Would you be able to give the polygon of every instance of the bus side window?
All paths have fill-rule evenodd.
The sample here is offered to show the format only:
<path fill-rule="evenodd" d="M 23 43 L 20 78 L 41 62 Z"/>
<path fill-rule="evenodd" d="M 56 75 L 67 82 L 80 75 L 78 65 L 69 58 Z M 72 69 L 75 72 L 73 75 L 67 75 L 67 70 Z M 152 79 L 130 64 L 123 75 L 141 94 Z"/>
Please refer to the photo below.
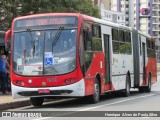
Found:
<path fill-rule="evenodd" d="M 102 51 L 102 45 L 101 32 L 101 26 L 97 24 L 93 24 L 92 26 L 93 36 L 93 40 L 92 38 L 93 43 L 92 41 L 93 47 L 93 51 Z"/>
<path fill-rule="evenodd" d="M 141 45 L 141 35 L 139 35 L 139 39 L 140 49 L 140 55 L 142 55 L 142 51 L 141 48 L 142 50 Z"/>
<path fill-rule="evenodd" d="M 119 30 L 119 41 L 120 39 L 119 43 L 120 41 L 119 46 L 120 44 L 119 51 L 120 53 L 124 54 L 126 50 L 125 41 L 125 31 L 121 30 Z"/>
<path fill-rule="evenodd" d="M 79 44 L 79 48 L 80 62 L 81 68 L 83 76 L 85 76 L 85 64 L 84 51 L 84 46 L 83 37 L 82 30 L 81 28 L 80 39 Z"/>
<path fill-rule="evenodd" d="M 112 41 L 113 53 L 115 54 L 119 54 L 119 46 L 118 33 L 118 29 L 113 28 L 112 31 Z"/>
<path fill-rule="evenodd" d="M 85 59 L 84 57 L 85 61 L 85 72 L 86 72 L 91 64 L 93 56 L 93 53 L 91 52 L 92 50 L 92 31 L 90 22 L 86 21 L 84 21 L 83 24 L 83 39 L 84 43 L 85 55 L 84 53 Z"/>
<path fill-rule="evenodd" d="M 125 35 L 125 40 L 126 38 L 125 43 L 126 54 L 131 54 L 132 52 L 131 38 L 131 36 L 130 32 L 126 32 Z"/>
<path fill-rule="evenodd" d="M 85 29 L 83 29 L 83 35 L 84 39 L 85 49 L 87 51 L 92 51 L 92 33 Z"/>
<path fill-rule="evenodd" d="M 155 58 L 154 44 L 153 41 L 152 41 L 147 38 L 147 56 L 151 58 Z"/>

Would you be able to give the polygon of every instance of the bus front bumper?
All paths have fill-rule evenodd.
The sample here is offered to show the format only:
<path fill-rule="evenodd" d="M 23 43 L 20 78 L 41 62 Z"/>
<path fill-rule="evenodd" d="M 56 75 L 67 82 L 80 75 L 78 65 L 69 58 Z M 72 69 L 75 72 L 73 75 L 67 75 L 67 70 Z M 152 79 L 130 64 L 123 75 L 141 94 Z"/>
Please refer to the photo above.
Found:
<path fill-rule="evenodd" d="M 30 97 L 49 97 L 53 96 L 62 97 L 80 97 L 85 96 L 85 88 L 84 79 L 81 80 L 73 84 L 64 86 L 54 87 L 46 87 L 40 88 L 42 87 L 36 88 L 28 88 L 24 87 L 16 86 L 12 84 L 12 94 L 13 98 L 17 98 Z"/>

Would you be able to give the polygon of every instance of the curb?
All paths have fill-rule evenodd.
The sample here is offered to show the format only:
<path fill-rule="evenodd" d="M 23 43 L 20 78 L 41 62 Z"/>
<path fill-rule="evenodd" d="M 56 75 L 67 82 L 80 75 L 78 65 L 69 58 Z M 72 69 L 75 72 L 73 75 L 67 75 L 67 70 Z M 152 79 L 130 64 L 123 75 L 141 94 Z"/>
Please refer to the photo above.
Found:
<path fill-rule="evenodd" d="M 0 111 L 7 110 L 8 109 L 12 109 L 20 107 L 22 107 L 26 106 L 31 105 L 30 100 L 23 100 L 25 101 L 20 101 L 7 103 L 0 104 Z"/>
<path fill-rule="evenodd" d="M 9 109 L 13 109 L 21 107 L 30 106 L 31 104 L 30 100 L 24 100 L 22 101 L 17 101 L 8 103 L 4 103 L 0 104 L 0 111 L 8 110 Z M 55 98 L 57 99 L 44 99 L 44 103 L 51 102 L 51 101 L 62 100 L 59 98 Z"/>

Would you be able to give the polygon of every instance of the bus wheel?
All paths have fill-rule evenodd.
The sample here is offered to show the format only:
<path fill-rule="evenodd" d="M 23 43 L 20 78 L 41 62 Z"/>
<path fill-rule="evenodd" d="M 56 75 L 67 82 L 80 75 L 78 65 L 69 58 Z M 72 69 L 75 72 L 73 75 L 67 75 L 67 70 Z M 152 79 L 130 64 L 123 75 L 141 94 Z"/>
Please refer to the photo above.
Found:
<path fill-rule="evenodd" d="M 95 103 L 99 102 L 100 98 L 100 89 L 98 80 L 96 78 L 94 85 L 94 93 L 91 97 L 90 95 L 90 103 Z"/>
<path fill-rule="evenodd" d="M 31 104 L 34 106 L 42 106 L 44 99 L 45 98 L 36 97 L 34 98 L 30 98 Z"/>
<path fill-rule="evenodd" d="M 145 92 L 144 87 L 139 87 L 139 92 L 141 93 Z"/>
<path fill-rule="evenodd" d="M 126 77 L 126 87 L 124 91 L 124 96 L 126 97 L 130 96 L 130 80 L 128 74 Z"/>
<path fill-rule="evenodd" d="M 145 88 L 146 93 L 147 92 L 151 92 L 151 75 L 149 75 L 148 80 L 148 84 Z"/>

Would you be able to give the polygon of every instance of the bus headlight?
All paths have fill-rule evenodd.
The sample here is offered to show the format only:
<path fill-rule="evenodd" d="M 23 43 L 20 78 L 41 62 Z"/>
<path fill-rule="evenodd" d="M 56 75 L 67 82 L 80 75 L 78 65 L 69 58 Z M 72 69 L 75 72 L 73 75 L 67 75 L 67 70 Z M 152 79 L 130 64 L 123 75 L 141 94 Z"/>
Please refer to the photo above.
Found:
<path fill-rule="evenodd" d="M 75 82 L 76 81 L 72 78 L 68 79 L 67 78 L 64 82 L 66 83 L 64 84 L 71 84 Z"/>
<path fill-rule="evenodd" d="M 69 82 L 68 78 L 67 80 L 66 78 L 65 83 L 68 84 Z"/>
<path fill-rule="evenodd" d="M 30 80 L 29 78 L 28 83 L 30 83 L 31 85 L 32 81 L 31 78 Z"/>
<path fill-rule="evenodd" d="M 70 82 L 73 83 L 75 81 L 72 79 L 70 79 Z"/>
<path fill-rule="evenodd" d="M 17 79 L 15 83 L 19 86 L 24 86 L 26 84 L 22 81 L 18 80 Z"/>
<path fill-rule="evenodd" d="M 17 85 L 20 85 L 20 81 L 18 79 L 16 82 Z"/>

